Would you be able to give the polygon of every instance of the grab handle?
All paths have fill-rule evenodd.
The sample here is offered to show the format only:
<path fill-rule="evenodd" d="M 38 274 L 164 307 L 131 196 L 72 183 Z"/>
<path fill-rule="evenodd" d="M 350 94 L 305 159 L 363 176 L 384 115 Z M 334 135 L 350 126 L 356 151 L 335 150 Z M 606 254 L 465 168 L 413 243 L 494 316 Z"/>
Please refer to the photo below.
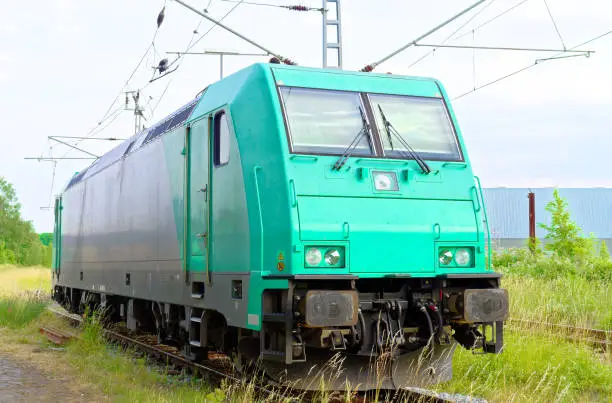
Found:
<path fill-rule="evenodd" d="M 439 223 L 435 223 L 433 226 L 434 238 L 434 240 L 439 240 L 441 236 L 441 228 Z"/>

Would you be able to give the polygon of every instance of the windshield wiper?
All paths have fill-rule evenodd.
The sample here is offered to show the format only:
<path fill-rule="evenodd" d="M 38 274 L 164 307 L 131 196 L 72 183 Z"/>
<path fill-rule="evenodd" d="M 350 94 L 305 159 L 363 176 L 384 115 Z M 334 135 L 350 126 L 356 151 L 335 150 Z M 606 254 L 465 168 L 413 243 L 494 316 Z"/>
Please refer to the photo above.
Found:
<path fill-rule="evenodd" d="M 422 158 L 407 142 L 399 133 L 386 117 L 379 103 L 378 106 L 385 128 L 392 150 L 394 149 L 392 143 L 391 138 L 391 134 L 394 134 L 402 145 L 407 149 L 410 154 L 415 160 L 423 172 L 423 173 L 428 174 L 432 172 L 431 168 L 429 166 Z M 394 150 L 403 155 L 403 151 L 398 149 L 399 150 Z"/>
<path fill-rule="evenodd" d="M 332 170 L 340 170 L 345 164 L 353 153 L 360 141 L 362 137 L 366 134 L 370 137 L 370 128 L 368 124 L 363 110 L 361 106 L 359 106 L 359 110 L 361 115 L 362 121 L 362 127 L 355 137 L 348 146 L 340 157 L 336 162 L 332 168 Z"/>

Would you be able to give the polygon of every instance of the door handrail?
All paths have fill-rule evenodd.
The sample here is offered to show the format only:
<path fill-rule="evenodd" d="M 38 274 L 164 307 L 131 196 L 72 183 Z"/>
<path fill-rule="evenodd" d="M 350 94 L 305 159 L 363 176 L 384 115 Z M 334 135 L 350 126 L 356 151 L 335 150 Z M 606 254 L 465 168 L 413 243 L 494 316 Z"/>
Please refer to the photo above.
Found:
<path fill-rule="evenodd" d="M 487 242 L 487 270 L 491 270 L 491 254 L 492 256 L 491 247 L 491 238 L 488 218 L 485 204 L 480 180 L 478 176 L 474 176 L 478 186 L 479 197 L 480 197 L 479 203 L 481 206 L 485 221 L 486 232 Z"/>

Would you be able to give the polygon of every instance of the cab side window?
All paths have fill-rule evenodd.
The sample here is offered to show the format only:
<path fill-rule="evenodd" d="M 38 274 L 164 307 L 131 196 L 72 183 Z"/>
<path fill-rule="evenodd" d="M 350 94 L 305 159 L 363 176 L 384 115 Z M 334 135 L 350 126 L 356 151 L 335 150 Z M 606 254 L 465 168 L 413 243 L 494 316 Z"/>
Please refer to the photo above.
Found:
<path fill-rule="evenodd" d="M 229 161 L 230 149 L 229 151 L 230 143 L 229 139 L 230 133 L 226 112 L 218 112 L 214 118 L 214 164 L 216 167 L 226 165 Z"/>

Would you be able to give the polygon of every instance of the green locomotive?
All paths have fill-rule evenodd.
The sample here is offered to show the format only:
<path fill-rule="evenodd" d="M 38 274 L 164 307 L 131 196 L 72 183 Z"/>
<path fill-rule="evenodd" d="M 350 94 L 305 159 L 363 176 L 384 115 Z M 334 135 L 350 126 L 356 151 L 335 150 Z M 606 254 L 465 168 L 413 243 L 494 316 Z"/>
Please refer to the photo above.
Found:
<path fill-rule="evenodd" d="M 450 379 L 452 354 L 457 344 L 498 354 L 503 344 L 503 322 L 508 312 L 508 293 L 499 287 L 500 276 L 487 268 L 485 242 L 486 214 L 478 182 L 474 178 L 458 124 L 442 85 L 434 79 L 298 67 L 275 64 L 255 64 L 205 88 L 195 99 L 153 127 L 140 132 L 74 176 L 56 203 L 54 271 L 54 298 L 76 312 L 89 304 L 107 306 L 115 319 L 126 321 L 129 328 L 156 331 L 160 339 L 180 345 L 186 356 L 199 361 L 210 350 L 236 354 L 240 363 L 259 361 L 270 377 L 307 389 L 327 388 L 344 389 L 349 381 L 353 389 L 400 388 Z"/>

